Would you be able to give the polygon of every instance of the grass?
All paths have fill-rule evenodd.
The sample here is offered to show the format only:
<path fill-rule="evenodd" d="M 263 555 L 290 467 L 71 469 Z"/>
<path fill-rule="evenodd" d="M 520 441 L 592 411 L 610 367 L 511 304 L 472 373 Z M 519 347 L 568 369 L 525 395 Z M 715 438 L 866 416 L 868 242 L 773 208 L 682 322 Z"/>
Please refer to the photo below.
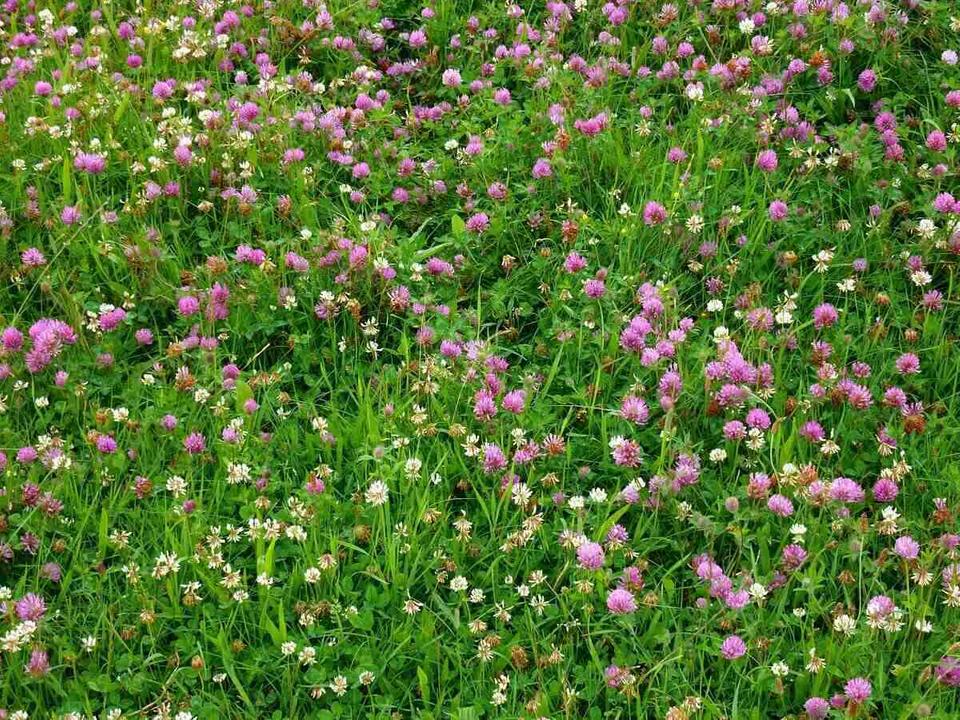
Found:
<path fill-rule="evenodd" d="M 958 466 L 957 221 L 958 23 L 949 4 L 746 3 L 507 5 L 488 1 L 191 4 L 126 4 L 7 5 L 0 14 L 5 75 L 0 107 L 0 453 L 0 718 L 455 718 L 953 718 L 958 707 Z"/>

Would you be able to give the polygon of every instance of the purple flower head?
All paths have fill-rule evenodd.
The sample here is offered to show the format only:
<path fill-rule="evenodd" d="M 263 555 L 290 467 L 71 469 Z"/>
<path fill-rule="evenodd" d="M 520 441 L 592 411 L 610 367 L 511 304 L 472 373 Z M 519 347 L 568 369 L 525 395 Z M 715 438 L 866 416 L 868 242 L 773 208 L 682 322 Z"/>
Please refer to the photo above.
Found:
<path fill-rule="evenodd" d="M 188 435 L 184 438 L 183 445 L 187 453 L 192 454 L 199 454 L 204 452 L 206 448 L 205 439 L 201 433 L 193 432 Z"/>
<path fill-rule="evenodd" d="M 828 493 L 830 499 L 844 503 L 858 503 L 863 501 L 864 497 L 864 492 L 860 485 L 851 479 L 844 477 L 838 477 L 829 484 Z"/>
<path fill-rule="evenodd" d="M 772 172 L 778 168 L 778 158 L 776 152 L 768 149 L 760 152 L 757 156 L 756 161 L 756 166 L 764 172 Z"/>
<path fill-rule="evenodd" d="M 628 590 L 624 588 L 617 588 L 610 592 L 607 598 L 607 608 L 611 613 L 620 615 L 634 612 L 637 607 L 636 601 L 632 593 Z"/>
<path fill-rule="evenodd" d="M 828 715 L 830 708 L 830 704 L 826 699 L 819 697 L 810 697 L 804 704 L 804 709 L 811 720 L 824 720 Z"/>
<path fill-rule="evenodd" d="M 43 565 L 40 572 L 41 577 L 52 582 L 56 583 L 60 582 L 62 575 L 62 569 L 56 562 L 48 562 Z"/>
<path fill-rule="evenodd" d="M 484 213 L 480 212 L 473 215 L 466 221 L 465 225 L 467 230 L 476 234 L 480 234 L 486 230 L 489 226 L 489 217 Z"/>
<path fill-rule="evenodd" d="M 25 267 L 39 267 L 46 264 L 46 258 L 40 250 L 34 247 L 30 247 L 21 254 L 21 261 Z"/>
<path fill-rule="evenodd" d="M 896 368 L 899 373 L 905 375 L 920 373 L 920 361 L 917 355 L 910 353 L 905 353 L 897 358 L 895 365 Z"/>
<path fill-rule="evenodd" d="M 920 548 L 919 544 L 910 535 L 898 537 L 894 544 L 894 553 L 898 556 L 905 560 L 915 560 L 919 556 Z"/>
<path fill-rule="evenodd" d="M 873 496 L 875 501 L 887 503 L 894 501 L 899 493 L 899 488 L 895 480 L 891 478 L 879 478 L 872 489 Z"/>
<path fill-rule="evenodd" d="M 593 299 L 598 299 L 606 294 L 606 288 L 602 279 L 592 278 L 584 281 L 583 291 L 586 296 Z"/>
<path fill-rule="evenodd" d="M 828 303 L 824 303 L 813 309 L 813 321 L 815 329 L 821 329 L 834 325 L 839 318 L 839 314 L 834 306 Z"/>
<path fill-rule="evenodd" d="M 769 509 L 776 515 L 783 517 L 789 517 L 795 511 L 792 503 L 787 497 L 777 494 L 770 497 L 767 504 Z"/>
<path fill-rule="evenodd" d="M 667 212 L 663 205 L 654 201 L 646 202 L 643 212 L 643 219 L 645 224 L 649 226 L 654 226 L 663 223 L 668 217 Z"/>
<path fill-rule="evenodd" d="M 60 218 L 64 225 L 72 225 L 76 223 L 82 218 L 79 209 L 75 206 L 66 206 L 61 210 Z"/>
<path fill-rule="evenodd" d="M 877 83 L 877 75 L 873 70 L 868 68 L 862 71 L 858 77 L 857 84 L 861 90 L 868 93 L 873 91 Z"/>
<path fill-rule="evenodd" d="M 795 544 L 790 544 L 785 547 L 782 553 L 783 562 L 787 571 L 793 571 L 800 567 L 805 561 L 807 557 L 807 552 L 802 546 Z"/>
<path fill-rule="evenodd" d="M 948 655 L 943 657 L 935 669 L 935 676 L 937 681 L 954 688 L 960 687 L 960 658 Z"/>
<path fill-rule="evenodd" d="M 747 648 L 743 640 L 738 635 L 730 635 L 724 639 L 721 645 L 720 652 L 724 659 L 729 660 L 735 660 L 746 654 Z"/>
<path fill-rule="evenodd" d="M 768 209 L 768 215 L 772 221 L 777 222 L 785 220 L 789 213 L 789 209 L 786 203 L 781 200 L 776 200 L 771 202 Z"/>
<path fill-rule="evenodd" d="M 196 297 L 188 295 L 180 298 L 178 302 L 178 311 L 181 316 L 188 317 L 197 313 L 200 308 L 200 303 Z"/>
<path fill-rule="evenodd" d="M 551 177 L 553 173 L 552 167 L 549 161 L 545 158 L 540 158 L 535 161 L 531 171 L 532 176 L 536 179 L 542 179 Z"/>
<path fill-rule="evenodd" d="M 850 702 L 860 704 L 866 701 L 870 696 L 872 692 L 872 687 L 870 683 L 866 678 L 861 677 L 857 677 L 850 680 L 845 684 L 844 689 L 846 696 Z"/>
<path fill-rule="evenodd" d="M 39 621 L 44 615 L 46 611 L 46 606 L 43 598 L 33 593 L 28 593 L 18 600 L 15 604 L 15 610 L 18 618 L 22 621 Z"/>
<path fill-rule="evenodd" d="M 524 411 L 526 400 L 526 392 L 523 390 L 514 390 L 504 395 L 502 402 L 504 409 L 515 414 L 519 414 Z"/>
<path fill-rule="evenodd" d="M 483 468 L 485 473 L 489 474 L 506 468 L 507 464 L 507 459 L 502 449 L 494 443 L 487 443 L 482 447 L 483 455 Z"/>
<path fill-rule="evenodd" d="M 11 326 L 4 329 L 0 337 L 0 343 L 4 352 L 15 352 L 20 350 L 23 346 L 24 336 L 16 327 Z"/>
<path fill-rule="evenodd" d="M 28 663 L 24 667 L 25 673 L 30 676 L 36 678 L 42 677 L 46 675 L 50 672 L 49 657 L 47 652 L 42 649 L 32 649 Z"/>
<path fill-rule="evenodd" d="M 577 550 L 577 556 L 580 566 L 585 569 L 594 570 L 598 569 L 603 566 L 605 559 L 604 551 L 601 545 L 592 541 L 588 541 L 581 544 Z"/>

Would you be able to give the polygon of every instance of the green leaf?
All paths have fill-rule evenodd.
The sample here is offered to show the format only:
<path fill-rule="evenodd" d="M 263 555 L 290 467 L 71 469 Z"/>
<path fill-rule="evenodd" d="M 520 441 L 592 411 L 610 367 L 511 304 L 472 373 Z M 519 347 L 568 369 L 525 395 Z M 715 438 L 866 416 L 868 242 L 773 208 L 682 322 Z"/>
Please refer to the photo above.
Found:
<path fill-rule="evenodd" d="M 107 509 L 105 507 L 101 509 L 100 521 L 98 531 L 98 557 L 102 559 L 107 545 L 108 539 L 109 522 Z"/>
<path fill-rule="evenodd" d="M 238 412 L 243 412 L 243 406 L 246 401 L 254 397 L 253 391 L 247 383 L 241 380 L 237 380 L 235 388 L 235 406 Z"/>
<path fill-rule="evenodd" d="M 428 676 L 422 667 L 418 666 L 417 671 L 418 682 L 421 698 L 424 703 L 428 705 L 431 701 L 431 694 Z"/>
<path fill-rule="evenodd" d="M 240 696 L 249 709 L 253 711 L 254 707 L 242 684 L 240 682 L 236 674 L 233 661 L 233 654 L 227 641 L 224 631 L 221 629 L 216 639 L 217 646 L 220 650 L 224 669 L 234 686 Z"/>
<path fill-rule="evenodd" d="M 101 693 L 107 693 L 119 689 L 120 685 L 114 681 L 106 674 L 102 674 L 88 681 L 87 686 L 93 691 Z"/>
<path fill-rule="evenodd" d="M 368 631 L 372 629 L 374 625 L 374 619 L 373 612 L 368 608 L 356 615 L 350 617 L 350 623 L 356 628 Z"/>
<path fill-rule="evenodd" d="M 61 175 L 61 180 L 63 199 L 64 205 L 70 205 L 72 200 L 72 169 L 70 156 L 65 153 Z"/>

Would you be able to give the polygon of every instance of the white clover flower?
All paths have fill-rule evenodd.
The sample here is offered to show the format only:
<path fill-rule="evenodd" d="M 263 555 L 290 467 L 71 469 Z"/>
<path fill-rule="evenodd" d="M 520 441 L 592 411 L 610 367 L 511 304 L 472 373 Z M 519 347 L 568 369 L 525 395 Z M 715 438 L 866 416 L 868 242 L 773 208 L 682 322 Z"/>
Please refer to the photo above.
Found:
<path fill-rule="evenodd" d="M 458 575 L 451 580 L 449 585 L 450 589 L 456 592 L 463 591 L 467 590 L 469 586 L 467 579 L 463 576 Z"/>
<path fill-rule="evenodd" d="M 845 636 L 852 636 L 856 629 L 856 620 L 848 615 L 846 614 L 841 614 L 833 621 L 833 630 Z"/>
<path fill-rule="evenodd" d="M 597 487 L 590 490 L 589 495 L 589 499 L 592 503 L 596 504 L 600 504 L 606 502 L 608 497 L 607 491 L 601 488 Z"/>
<path fill-rule="evenodd" d="M 382 481 L 376 480 L 368 487 L 365 493 L 365 498 L 366 502 L 374 506 L 381 506 L 388 502 L 389 496 L 389 487 Z"/>
<path fill-rule="evenodd" d="M 784 661 L 779 661 L 771 665 L 771 673 L 776 677 L 784 677 L 788 675 L 790 671 L 789 667 Z"/>

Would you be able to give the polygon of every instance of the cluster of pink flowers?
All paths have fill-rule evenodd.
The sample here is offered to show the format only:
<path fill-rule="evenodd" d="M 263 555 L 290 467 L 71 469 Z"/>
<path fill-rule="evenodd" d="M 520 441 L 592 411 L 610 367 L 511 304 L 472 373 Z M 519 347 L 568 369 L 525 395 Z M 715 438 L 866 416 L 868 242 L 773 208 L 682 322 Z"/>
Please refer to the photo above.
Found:
<path fill-rule="evenodd" d="M 949 615 L 960 605 L 960 515 L 951 448 L 957 429 L 956 275 L 960 258 L 960 198 L 956 189 L 960 66 L 949 2 L 850 0 L 482 3 L 460 16 L 464 4 L 303 1 L 62 4 L 9 0 L 0 5 L 2 201 L 0 205 L 0 646 L 6 681 L 0 718 L 92 712 L 186 716 L 240 707 L 259 715 L 432 713 L 438 696 L 493 717 L 570 712 L 627 716 L 639 707 L 669 719 L 736 713 L 726 699 L 776 717 L 953 712 L 960 671 Z M 684 666 L 650 665 L 677 641 L 703 676 L 701 696 L 674 697 L 690 680 Z M 463 683 L 440 694 L 452 667 Z M 172 668 L 135 655 L 143 647 Z M 407 640 L 437 634 L 432 646 Z"/>

